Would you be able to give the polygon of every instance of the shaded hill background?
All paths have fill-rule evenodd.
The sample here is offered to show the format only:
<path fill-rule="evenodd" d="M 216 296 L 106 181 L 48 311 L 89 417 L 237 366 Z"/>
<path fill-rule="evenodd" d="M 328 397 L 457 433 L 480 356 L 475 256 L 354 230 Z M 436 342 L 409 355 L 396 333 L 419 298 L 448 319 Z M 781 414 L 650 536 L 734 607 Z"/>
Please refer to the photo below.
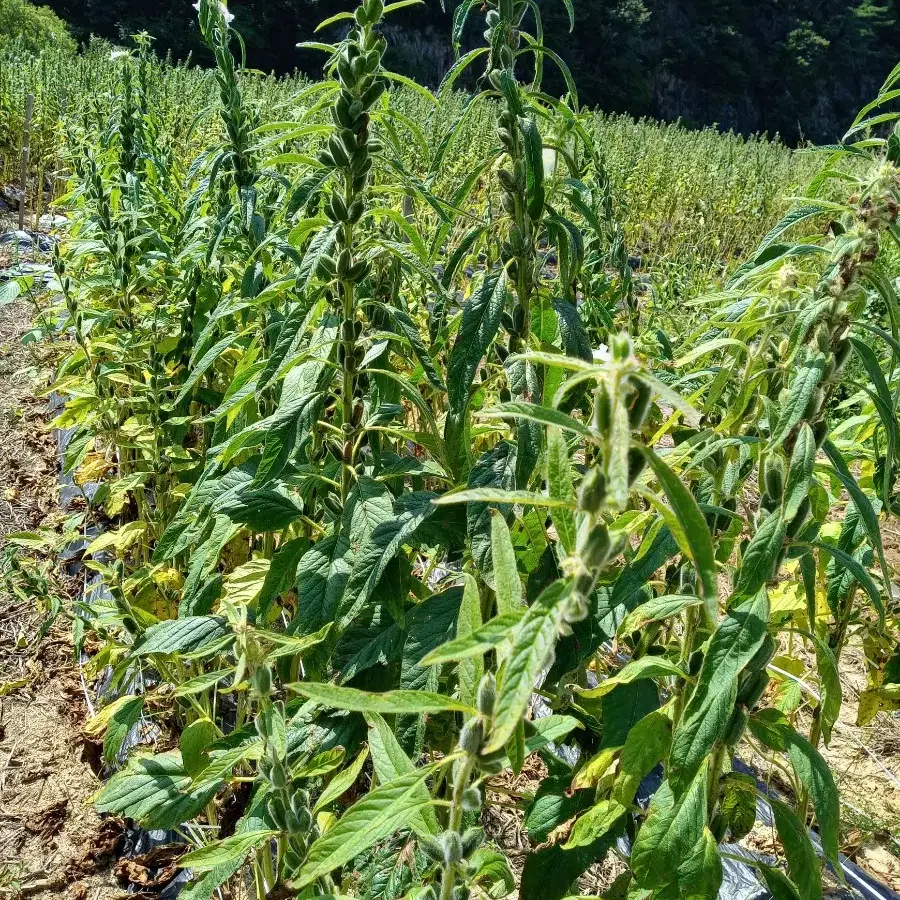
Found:
<path fill-rule="evenodd" d="M 680 118 L 688 125 L 715 125 L 745 133 L 766 131 L 794 144 L 803 139 L 825 142 L 837 139 L 863 103 L 872 97 L 900 55 L 900 0 L 575 0 L 576 28 L 571 32 L 562 0 L 538 0 L 545 16 L 547 44 L 561 54 L 574 73 L 583 101 L 609 110 L 670 120 Z M 44 0 L 70 25 L 76 37 L 84 41 L 91 33 L 117 41 L 144 29 L 155 37 L 158 50 L 181 59 L 192 53 L 202 60 L 201 40 L 190 0 Z M 296 50 L 296 42 L 310 38 L 316 23 L 349 4 L 337 0 L 231 0 L 230 8 L 247 43 L 248 64 L 263 70 L 321 72 L 321 57 Z M 392 67 L 425 83 L 436 84 L 451 62 L 449 42 L 453 0 L 444 11 L 435 0 L 428 0 L 424 6 L 395 13 L 389 28 Z M 484 19 L 476 6 L 468 28 L 476 40 Z M 563 81 L 553 75 L 545 85 L 561 94 Z"/>

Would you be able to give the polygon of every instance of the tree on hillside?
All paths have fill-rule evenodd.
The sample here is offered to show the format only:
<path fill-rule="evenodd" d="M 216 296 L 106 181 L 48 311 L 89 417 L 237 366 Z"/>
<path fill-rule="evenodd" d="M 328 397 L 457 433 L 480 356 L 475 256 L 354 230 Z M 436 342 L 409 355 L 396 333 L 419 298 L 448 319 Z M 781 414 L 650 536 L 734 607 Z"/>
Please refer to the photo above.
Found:
<path fill-rule="evenodd" d="M 30 52 L 37 52 L 52 47 L 74 52 L 76 45 L 64 22 L 49 9 L 35 6 L 25 0 L 0 0 L 0 45 L 16 39 L 20 40 L 23 47 Z"/>

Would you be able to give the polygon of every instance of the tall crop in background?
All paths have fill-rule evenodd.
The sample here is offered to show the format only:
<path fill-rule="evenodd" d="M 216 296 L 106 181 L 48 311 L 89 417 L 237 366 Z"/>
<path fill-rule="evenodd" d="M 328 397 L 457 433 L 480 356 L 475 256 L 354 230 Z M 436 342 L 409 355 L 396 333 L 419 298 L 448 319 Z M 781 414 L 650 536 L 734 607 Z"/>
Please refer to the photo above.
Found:
<path fill-rule="evenodd" d="M 654 311 L 637 305 L 623 230 L 615 220 L 614 177 L 561 59 L 542 43 L 537 7 L 508 0 L 485 4 L 486 42 L 455 63 L 438 98 L 384 69 L 383 18 L 408 4 L 371 0 L 324 23 L 347 27 L 338 43 L 306 43 L 326 54 L 325 80 L 300 87 L 272 117 L 236 59 L 228 8 L 200 0 L 200 26 L 216 61 L 216 96 L 191 131 L 168 127 L 145 49 L 117 57 L 111 96 L 79 110 L 70 242 L 53 260 L 62 322 L 71 335 L 55 387 L 68 398 L 62 421 L 78 428 L 65 460 L 90 498 L 87 518 L 108 526 L 85 553 L 108 587 L 77 605 L 79 647 L 88 628 L 102 640 L 89 672 L 109 666 L 118 697 L 92 722 L 115 769 L 127 731 L 143 716 L 161 717 L 179 734 L 178 750 L 128 757 L 99 794 L 99 807 L 155 828 L 179 828 L 194 848 L 181 862 L 195 874 L 187 896 L 209 898 L 247 862 L 261 898 L 333 895 L 453 900 L 474 895 L 561 898 L 627 834 L 633 851 L 619 887 L 643 898 L 715 898 L 722 880 L 721 842 L 746 836 L 756 815 L 756 781 L 732 770 L 734 754 L 757 749 L 790 779 L 796 803 L 774 802 L 787 869 L 758 864 L 762 878 L 784 897 L 821 897 L 821 871 L 805 829 L 815 822 L 827 860 L 837 863 L 839 806 L 833 778 L 817 749 L 837 720 L 840 656 L 853 629 L 873 648 L 872 702 L 885 702 L 894 621 L 877 512 L 896 502 L 897 301 L 885 268 L 885 236 L 897 234 L 897 137 L 851 145 L 857 194 L 842 204 L 815 196 L 776 226 L 694 331 L 675 329 L 662 362 L 639 352 L 658 340 Z M 774 652 L 793 640 L 812 646 L 818 690 L 804 735 L 800 710 L 769 690 Z M 519 877 L 480 826 L 486 806 L 513 802 L 531 842 Z M 488 151 L 461 179 L 441 178 L 442 167 L 477 116 L 491 127 Z M 487 60 L 482 92 L 444 120 L 454 80 L 475 60 Z M 533 797 L 519 792 L 512 779 L 538 753 L 548 773 Z M 570 93 L 560 102 L 540 91 L 546 60 L 564 71 Z M 865 319 L 868 286 L 877 288 L 891 320 L 888 331 Z M 837 542 L 823 535 L 843 488 L 851 498 Z M 789 244 L 788 228 L 817 226 L 823 212 L 834 219 L 827 233 Z M 645 809 L 637 801 L 639 785 L 659 765 L 664 779 Z M 858 390 L 859 417 L 840 424 L 839 391 Z M 783 614 L 791 577 L 802 585 L 801 614 Z M 412 93 L 402 110 L 388 86 L 393 80 Z M 871 486 L 853 474 L 857 462 L 877 473 Z M 456 38 L 474 5 L 459 10 Z"/>

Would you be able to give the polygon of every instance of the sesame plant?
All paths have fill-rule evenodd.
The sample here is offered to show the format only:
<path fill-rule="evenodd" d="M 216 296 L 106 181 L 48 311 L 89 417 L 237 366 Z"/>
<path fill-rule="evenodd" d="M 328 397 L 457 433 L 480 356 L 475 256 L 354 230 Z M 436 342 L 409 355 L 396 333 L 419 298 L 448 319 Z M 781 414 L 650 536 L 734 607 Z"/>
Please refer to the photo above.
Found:
<path fill-rule="evenodd" d="M 173 82 L 196 102 L 187 128 L 144 40 L 115 58 L 96 97 L 78 106 L 68 151 L 70 236 L 52 258 L 57 390 L 66 400 L 59 424 L 74 428 L 63 463 L 84 491 L 85 563 L 101 582 L 72 609 L 78 648 L 97 647 L 84 669 L 108 685 L 105 704 L 92 721 L 110 776 L 95 800 L 99 809 L 184 838 L 191 900 L 215 897 L 242 876 L 253 897 L 558 898 L 580 894 L 579 879 L 614 856 L 628 865 L 611 897 L 716 898 L 728 849 L 752 830 L 761 787 L 735 760 L 779 777 L 772 799 L 780 856 L 750 863 L 775 897 L 822 897 L 822 858 L 838 866 L 841 803 L 820 749 L 838 723 L 842 655 L 859 638 L 870 653 L 869 711 L 890 707 L 897 683 L 896 614 L 879 522 L 896 511 L 899 322 L 894 283 L 900 137 L 883 137 L 897 73 L 826 161 L 803 202 L 755 235 L 761 246 L 685 316 L 637 288 L 622 210 L 622 160 L 584 109 L 563 59 L 543 43 L 539 7 L 521 0 L 458 6 L 453 44 L 469 18 L 484 13 L 484 42 L 458 58 L 436 95 L 385 69 L 385 21 L 411 3 L 369 0 L 322 23 L 323 79 L 285 84 L 246 72 L 227 6 L 199 0 L 199 23 L 216 67 L 203 76 L 179 68 Z M 489 824 L 494 808 L 512 809 L 527 845 L 521 867 Z M 143 718 L 161 725 L 167 750 L 125 740 Z M 556 100 L 541 89 L 545 64 L 563 71 L 568 95 Z M 452 90 L 465 70 L 484 64 L 474 96 Z M 784 662 L 803 647 L 803 672 Z"/>

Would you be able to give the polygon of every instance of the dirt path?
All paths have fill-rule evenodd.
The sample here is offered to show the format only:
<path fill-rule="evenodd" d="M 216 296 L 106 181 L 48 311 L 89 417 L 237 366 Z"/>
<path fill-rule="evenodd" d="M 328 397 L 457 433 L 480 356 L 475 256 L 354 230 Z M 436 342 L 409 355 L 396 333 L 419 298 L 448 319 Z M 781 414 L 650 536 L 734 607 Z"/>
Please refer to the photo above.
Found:
<path fill-rule="evenodd" d="M 90 748 L 79 731 L 87 716 L 80 678 L 73 661 L 69 622 L 62 620 L 44 640 L 37 640 L 42 617 L 31 599 L 19 595 L 0 579 L 0 897 L 70 898 L 74 900 L 108 900 L 124 896 L 110 867 L 114 850 L 123 837 L 121 823 L 101 820 L 91 807 L 91 797 L 101 783 L 88 761 Z M 30 309 L 22 303 L 0 309 L 0 558 L 7 551 L 3 535 L 58 522 L 54 446 L 45 421 L 46 401 L 33 395 L 35 372 L 29 352 L 18 340 L 29 324 Z"/>

